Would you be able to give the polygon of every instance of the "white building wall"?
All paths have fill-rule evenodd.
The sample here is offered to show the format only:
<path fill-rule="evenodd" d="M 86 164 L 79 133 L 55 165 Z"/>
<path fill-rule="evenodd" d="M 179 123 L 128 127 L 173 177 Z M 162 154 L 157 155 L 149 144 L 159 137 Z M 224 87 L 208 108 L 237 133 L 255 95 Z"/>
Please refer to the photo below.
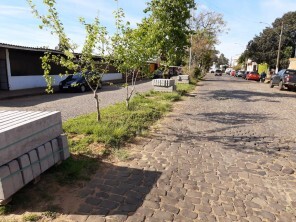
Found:
<path fill-rule="evenodd" d="M 33 88 L 42 87 L 46 87 L 46 82 L 43 76 L 13 76 L 9 75 L 9 84 L 10 90 L 15 90 Z M 102 81 L 107 81 L 118 80 L 122 79 L 122 74 L 120 73 L 108 73 L 103 76 Z M 59 83 L 61 81 L 66 78 L 66 76 L 54 75 L 52 76 L 54 80 L 53 86 L 57 86 Z"/>
<path fill-rule="evenodd" d="M 6 55 L 7 71 L 9 86 L 9 90 L 29 89 L 30 88 L 45 87 L 47 86 L 46 82 L 43 76 L 42 75 L 22 76 L 13 76 L 11 72 L 10 62 L 9 55 L 9 51 L 10 50 L 6 49 Z M 104 75 L 101 81 L 105 81 L 118 80 L 122 79 L 122 74 L 120 73 L 109 73 Z M 52 75 L 53 79 L 53 86 L 58 86 L 59 82 L 66 78 L 66 76 L 54 75 Z"/>
<path fill-rule="evenodd" d="M 10 90 L 15 90 L 33 88 L 42 87 L 46 87 L 46 82 L 43 76 L 10 76 L 9 79 L 9 84 Z M 54 86 L 58 85 L 60 81 L 66 78 L 67 77 L 60 77 L 59 75 L 56 75 L 52 76 L 54 79 L 53 87 Z"/>

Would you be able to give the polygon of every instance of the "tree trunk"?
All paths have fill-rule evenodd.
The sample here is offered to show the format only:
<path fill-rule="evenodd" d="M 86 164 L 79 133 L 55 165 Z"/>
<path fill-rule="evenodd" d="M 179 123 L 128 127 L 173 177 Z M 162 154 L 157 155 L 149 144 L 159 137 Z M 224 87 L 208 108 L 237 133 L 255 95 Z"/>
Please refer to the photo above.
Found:
<path fill-rule="evenodd" d="M 97 121 L 100 122 L 101 120 L 100 112 L 99 101 L 98 96 L 96 92 L 94 92 L 94 97 L 96 101 L 97 116 Z"/>
<path fill-rule="evenodd" d="M 130 109 L 129 102 L 129 98 L 126 98 L 126 107 L 128 111 Z"/>

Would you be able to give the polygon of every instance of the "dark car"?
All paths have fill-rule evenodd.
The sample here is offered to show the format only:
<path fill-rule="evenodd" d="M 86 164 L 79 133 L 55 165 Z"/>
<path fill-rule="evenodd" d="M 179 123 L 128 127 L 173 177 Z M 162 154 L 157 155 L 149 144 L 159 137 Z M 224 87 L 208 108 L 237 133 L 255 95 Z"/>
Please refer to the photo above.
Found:
<path fill-rule="evenodd" d="M 241 77 L 244 79 L 246 79 L 246 77 L 250 72 L 251 71 L 247 71 L 243 73 Z"/>
<path fill-rule="evenodd" d="M 275 85 L 280 87 L 278 88 L 281 90 L 283 90 L 285 86 L 288 90 L 292 90 L 296 88 L 296 70 L 288 69 L 283 69 L 276 74 L 271 77 L 270 86 L 272 89 Z"/>
<path fill-rule="evenodd" d="M 154 71 L 153 75 L 153 79 L 163 78 L 163 71 L 159 69 L 158 69 Z"/>
<path fill-rule="evenodd" d="M 222 76 L 222 70 L 217 69 L 216 71 L 215 69 L 215 76 Z"/>
<path fill-rule="evenodd" d="M 84 92 L 90 89 L 90 88 L 87 82 L 86 81 L 85 76 L 84 76 L 80 74 L 73 74 L 75 75 L 71 75 L 67 76 L 67 78 L 63 80 L 59 83 L 59 90 L 62 91 L 67 91 L 65 90 L 73 91 L 77 91 Z M 91 79 L 90 82 L 91 86 L 92 86 L 96 87 L 97 83 L 96 78 L 88 78 Z M 98 84 L 99 84 L 98 88 L 100 89 L 102 87 L 102 83 L 100 79 Z M 92 74 L 88 74 L 86 75 L 90 75 Z"/>

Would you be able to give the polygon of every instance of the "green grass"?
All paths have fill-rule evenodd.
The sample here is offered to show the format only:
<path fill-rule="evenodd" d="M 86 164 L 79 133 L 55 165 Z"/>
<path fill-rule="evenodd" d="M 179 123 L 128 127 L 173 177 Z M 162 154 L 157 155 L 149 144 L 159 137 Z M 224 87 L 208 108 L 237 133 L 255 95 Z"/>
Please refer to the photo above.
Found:
<path fill-rule="evenodd" d="M 41 220 L 41 216 L 34 214 L 28 214 L 23 216 L 23 221 L 26 222 L 34 222 L 39 220 L 40 218 Z"/>
<path fill-rule="evenodd" d="M 132 99 L 130 105 L 130 110 L 126 109 L 125 103 L 119 103 L 105 108 L 101 110 L 101 122 L 97 122 L 95 113 L 85 115 L 66 121 L 63 125 L 64 129 L 68 136 L 71 157 L 58 166 L 51 168 L 44 176 L 44 181 L 34 186 L 30 186 L 17 193 L 14 197 L 12 202 L 5 206 L 0 206 L 0 215 L 4 215 L 21 208 L 27 209 L 31 205 L 45 201 L 48 205 L 52 205 L 53 197 L 51 194 L 55 192 L 55 188 L 51 183 L 67 184 L 71 185 L 80 180 L 88 180 L 100 166 L 101 160 L 107 157 L 111 154 L 121 161 L 125 161 L 130 158 L 128 150 L 120 149 L 125 143 L 131 140 L 138 135 L 146 135 L 152 125 L 172 109 L 173 102 L 181 100 L 182 96 L 194 89 L 195 85 L 183 84 L 177 84 L 177 92 L 171 93 L 163 93 L 151 91 L 141 94 L 135 95 Z M 55 208 L 51 209 L 44 209 L 46 217 L 53 218 L 56 216 Z M 40 217 L 36 215 L 31 214 L 24 217 L 24 221 L 33 221 Z M 29 197 L 33 191 L 36 195 L 36 198 Z"/>
<path fill-rule="evenodd" d="M 128 153 L 125 151 L 119 151 L 120 147 L 138 135 L 144 135 L 152 124 L 160 119 L 163 115 L 171 110 L 173 102 L 180 100 L 182 96 L 194 89 L 196 85 L 188 84 L 177 84 L 177 92 L 169 93 L 165 93 L 150 91 L 142 94 L 138 94 L 134 96 L 130 103 L 130 108 L 128 111 L 124 102 L 107 107 L 101 110 L 101 122 L 96 122 L 96 113 L 85 115 L 66 121 L 63 125 L 64 130 L 68 135 L 70 149 L 72 157 L 59 166 L 55 172 L 60 183 L 71 183 L 76 180 L 83 179 L 88 179 L 93 172 L 99 167 L 98 160 L 113 153 L 119 160 L 124 160 L 128 159 Z M 98 150 L 91 144 L 103 144 L 104 148 Z"/>

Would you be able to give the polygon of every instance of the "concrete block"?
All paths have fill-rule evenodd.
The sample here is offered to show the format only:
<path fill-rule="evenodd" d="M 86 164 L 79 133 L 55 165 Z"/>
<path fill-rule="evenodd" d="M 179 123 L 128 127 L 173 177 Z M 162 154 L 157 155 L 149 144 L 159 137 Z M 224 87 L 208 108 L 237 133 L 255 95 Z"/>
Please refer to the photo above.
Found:
<path fill-rule="evenodd" d="M 22 170 L 22 173 L 24 184 L 27 184 L 34 179 L 33 174 L 33 173 L 30 161 L 28 154 L 26 154 L 18 158 L 21 170 Z"/>
<path fill-rule="evenodd" d="M 51 142 L 53 153 L 54 159 L 54 163 L 57 163 L 61 161 L 61 153 L 62 147 L 59 147 L 58 142 L 58 140 L 56 139 L 52 140 Z"/>
<path fill-rule="evenodd" d="M 189 75 L 180 75 L 178 76 L 180 80 L 189 80 Z"/>
<path fill-rule="evenodd" d="M 59 147 L 63 149 L 63 152 L 61 154 L 62 160 L 65 160 L 70 157 L 69 146 L 68 147 L 68 142 L 66 134 L 63 134 L 59 136 L 58 139 L 58 143 Z"/>
<path fill-rule="evenodd" d="M 0 167 L 0 201 L 8 199 L 14 192 L 14 188 L 12 179 L 13 178 L 9 177 L 10 173 L 9 167 L 6 165 Z"/>
<path fill-rule="evenodd" d="M 41 173 L 41 169 L 38 156 L 36 150 L 33 150 L 29 152 L 29 156 L 32 168 L 33 174 L 33 176 L 34 178 L 38 177 Z"/>
<path fill-rule="evenodd" d="M 17 160 L 14 160 L 9 163 L 8 164 L 8 165 L 10 172 L 11 176 L 12 174 L 12 179 L 14 188 L 14 192 L 18 191 L 20 189 L 24 186 L 24 182 L 23 180 L 22 173 L 21 173 L 19 164 Z"/>
<path fill-rule="evenodd" d="M 37 154 L 40 162 L 41 172 L 45 172 L 49 167 L 47 158 L 46 157 L 46 151 L 44 145 L 40 146 L 37 149 Z"/>
<path fill-rule="evenodd" d="M 174 86 L 175 84 L 175 80 L 173 79 L 155 79 L 152 81 L 152 85 L 155 86 L 160 86 L 167 87 Z"/>
<path fill-rule="evenodd" d="M 174 86 L 164 87 L 166 86 L 154 86 L 154 91 L 165 92 L 172 92 L 176 90 L 176 87 Z"/>
<path fill-rule="evenodd" d="M 48 167 L 49 167 L 53 166 L 55 162 L 54 161 L 53 153 L 51 144 L 52 143 L 48 142 L 44 145 L 46 153 L 46 158 L 48 162 Z"/>
<path fill-rule="evenodd" d="M 24 154 L 29 152 L 33 149 L 41 145 L 58 137 L 62 133 L 62 129 L 61 112 L 37 112 L 15 111 L 6 111 L 1 113 L 0 122 L 0 166 L 5 164 L 19 157 Z"/>

